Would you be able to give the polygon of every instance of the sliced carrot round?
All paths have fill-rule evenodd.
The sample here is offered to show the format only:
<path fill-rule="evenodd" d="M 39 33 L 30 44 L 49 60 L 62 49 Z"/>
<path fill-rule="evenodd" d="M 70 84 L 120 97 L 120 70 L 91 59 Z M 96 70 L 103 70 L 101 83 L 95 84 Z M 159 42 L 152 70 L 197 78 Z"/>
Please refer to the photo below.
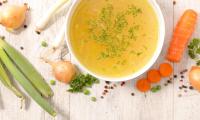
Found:
<path fill-rule="evenodd" d="M 160 81 L 161 80 L 161 76 L 158 70 L 152 69 L 153 70 L 149 70 L 147 74 L 147 80 L 151 83 L 156 83 Z"/>
<path fill-rule="evenodd" d="M 164 77 L 169 77 L 172 73 L 173 71 L 173 67 L 168 63 L 162 63 L 161 65 L 160 63 L 159 71 L 161 76 Z"/>
<path fill-rule="evenodd" d="M 150 90 L 151 86 L 151 85 L 148 81 L 147 79 L 140 79 L 136 82 L 136 86 L 138 90 L 142 92 L 146 92 Z"/>

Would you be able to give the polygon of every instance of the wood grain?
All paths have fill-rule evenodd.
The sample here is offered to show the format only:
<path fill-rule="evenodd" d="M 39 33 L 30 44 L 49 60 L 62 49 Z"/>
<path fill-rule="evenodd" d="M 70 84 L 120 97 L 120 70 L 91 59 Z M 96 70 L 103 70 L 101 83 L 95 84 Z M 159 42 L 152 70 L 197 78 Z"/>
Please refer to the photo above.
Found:
<path fill-rule="evenodd" d="M 134 88 L 135 80 L 128 81 L 122 88 L 119 83 L 114 83 L 119 86 L 115 89 L 110 91 L 108 95 L 104 99 L 100 99 L 105 83 L 102 81 L 100 85 L 95 85 L 92 89 L 93 92 L 91 96 L 97 96 L 97 102 L 91 102 L 90 97 L 80 94 L 71 94 L 66 91 L 69 86 L 57 82 L 55 86 L 51 86 L 55 94 L 53 98 L 49 100 L 56 108 L 59 114 L 56 118 L 53 118 L 46 113 L 32 100 L 28 96 L 25 108 L 20 109 L 20 100 L 18 99 L 0 83 L 0 120 L 200 120 L 200 104 L 198 104 L 200 97 L 199 93 L 195 92 L 188 93 L 184 93 L 182 97 L 178 97 L 179 94 L 184 92 L 177 89 L 180 85 L 179 81 L 175 79 L 173 83 L 164 88 L 163 85 L 169 79 L 167 78 L 161 82 L 162 87 L 163 87 L 161 91 L 157 93 L 146 93 L 146 95 L 140 93 Z M 40 48 L 40 42 L 46 39 L 50 44 L 63 25 L 65 21 L 67 10 L 61 10 L 61 12 L 56 14 L 49 24 L 47 29 L 41 35 L 37 35 L 34 31 L 35 24 L 46 11 L 49 7 L 53 5 L 56 0 L 9 0 L 8 4 L 28 2 L 31 8 L 26 24 L 28 25 L 28 29 L 22 29 L 17 33 L 15 34 L 7 32 L 2 26 L 0 29 L 0 35 L 6 36 L 6 40 L 28 58 L 34 66 L 38 69 L 48 82 L 52 79 L 54 79 L 52 75 L 50 66 L 39 59 L 40 55 L 45 52 L 48 48 Z M 184 10 L 190 8 L 194 9 L 200 13 L 200 0 L 176 0 L 176 5 L 173 5 L 173 0 L 156 0 L 160 6 L 164 16 L 166 24 L 166 36 L 163 50 L 159 58 L 156 63 L 152 68 L 157 68 L 161 62 L 165 61 L 165 56 L 170 39 L 172 35 L 173 29 L 177 21 Z M 195 63 L 188 58 L 186 53 L 182 62 L 178 64 L 174 64 L 174 74 L 179 73 L 182 69 L 187 68 Z M 60 51 L 57 52 L 48 58 L 55 60 L 60 59 Z M 200 26 L 198 22 L 197 30 L 192 37 L 200 37 Z M 70 60 L 70 54 L 65 58 Z M 130 96 L 133 91 L 136 96 Z M 24 50 L 19 50 L 22 45 Z M 187 84 L 187 78 L 184 83 Z M 145 75 L 139 77 L 144 77 Z"/>

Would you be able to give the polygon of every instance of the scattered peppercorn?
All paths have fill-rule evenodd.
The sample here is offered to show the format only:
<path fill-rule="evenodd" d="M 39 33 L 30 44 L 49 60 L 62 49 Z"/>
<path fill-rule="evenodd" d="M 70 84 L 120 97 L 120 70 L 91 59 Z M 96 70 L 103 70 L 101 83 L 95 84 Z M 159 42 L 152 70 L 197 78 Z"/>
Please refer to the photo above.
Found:
<path fill-rule="evenodd" d="M 165 83 L 164 86 L 167 86 L 169 84 Z"/>
<path fill-rule="evenodd" d="M 189 70 L 185 69 L 179 73 L 182 74 L 183 74 L 187 72 Z"/>
<path fill-rule="evenodd" d="M 27 25 L 24 25 L 24 28 L 27 28 Z"/>
<path fill-rule="evenodd" d="M 179 88 L 180 89 L 182 89 L 181 85 Z"/>
<path fill-rule="evenodd" d="M 108 89 L 108 86 L 104 86 L 105 89 Z"/>
<path fill-rule="evenodd" d="M 167 83 L 170 83 L 168 84 L 172 83 L 171 80 L 167 80 Z"/>
<path fill-rule="evenodd" d="M 121 86 L 124 86 L 125 84 L 125 82 L 121 82 Z"/>
<path fill-rule="evenodd" d="M 181 77 L 182 78 L 184 78 L 183 74 Z"/>
<path fill-rule="evenodd" d="M 2 2 L 0 2 L 0 6 L 2 6 Z"/>
<path fill-rule="evenodd" d="M 194 89 L 193 86 L 189 86 L 189 89 L 192 90 Z"/>
<path fill-rule="evenodd" d="M 180 80 L 180 82 L 183 82 L 183 80 Z"/>
<path fill-rule="evenodd" d="M 178 97 L 182 97 L 182 94 L 179 94 Z"/>
<path fill-rule="evenodd" d="M 104 99 L 104 97 L 102 96 L 99 98 Z"/>
<path fill-rule="evenodd" d="M 20 49 L 23 50 L 25 48 L 21 46 Z"/>
<path fill-rule="evenodd" d="M 107 91 L 109 90 L 104 90 L 105 93 L 109 92 Z"/>
<path fill-rule="evenodd" d="M 176 5 L 176 1 L 174 0 L 173 3 L 173 5 Z"/>
<path fill-rule="evenodd" d="M 136 94 L 132 93 L 130 94 L 133 96 Z"/>
<path fill-rule="evenodd" d="M 174 78 L 177 78 L 177 75 L 174 75 Z"/>
<path fill-rule="evenodd" d="M 182 84 L 182 88 L 187 88 L 187 86 L 183 85 Z"/>
<path fill-rule="evenodd" d="M 39 36 L 41 33 L 40 31 L 36 31 L 36 32 Z"/>
<path fill-rule="evenodd" d="M 110 81 L 105 81 L 106 84 L 110 84 Z"/>
<path fill-rule="evenodd" d="M 112 86 L 109 88 L 114 89 L 114 87 Z"/>

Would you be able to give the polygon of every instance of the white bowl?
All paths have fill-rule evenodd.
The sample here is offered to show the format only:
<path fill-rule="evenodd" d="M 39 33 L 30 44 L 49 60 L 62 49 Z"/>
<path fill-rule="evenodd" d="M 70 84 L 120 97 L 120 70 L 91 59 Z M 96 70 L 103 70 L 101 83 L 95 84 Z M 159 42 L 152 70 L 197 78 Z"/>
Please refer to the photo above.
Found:
<path fill-rule="evenodd" d="M 150 5 L 151 5 L 155 12 L 157 16 L 157 18 L 159 22 L 159 34 L 157 47 L 155 52 L 154 53 L 154 54 L 150 60 L 143 68 L 136 72 L 130 75 L 124 77 L 116 78 L 107 77 L 101 76 L 97 74 L 96 74 L 82 65 L 76 57 L 72 49 L 72 46 L 71 46 L 69 34 L 70 26 L 71 19 L 75 10 L 77 6 L 81 0 L 74 0 L 69 10 L 67 15 L 66 28 L 66 32 L 65 32 L 67 44 L 69 49 L 70 54 L 71 52 L 72 57 L 75 61 L 75 62 L 83 71 L 88 73 L 101 80 L 112 81 L 125 81 L 133 79 L 139 76 L 145 72 L 155 63 L 161 52 L 163 46 L 165 35 L 165 24 L 164 20 L 163 15 L 159 6 L 155 0 L 148 0 Z"/>

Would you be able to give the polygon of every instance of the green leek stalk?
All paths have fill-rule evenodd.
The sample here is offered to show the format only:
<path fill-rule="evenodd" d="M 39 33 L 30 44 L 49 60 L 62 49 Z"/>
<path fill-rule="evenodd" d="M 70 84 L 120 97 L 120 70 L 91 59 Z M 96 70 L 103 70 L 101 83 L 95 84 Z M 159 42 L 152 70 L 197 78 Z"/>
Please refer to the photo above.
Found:
<path fill-rule="evenodd" d="M 3 84 L 3 85 L 9 89 L 18 97 L 22 99 L 24 99 L 24 98 L 21 92 L 12 84 L 11 80 L 8 75 L 4 67 L 3 66 L 3 65 L 0 61 L 0 80 Z"/>
<path fill-rule="evenodd" d="M 43 98 L 42 97 L 40 94 L 34 87 L 28 79 L 27 76 L 24 75 L 17 67 L 9 57 L 9 55 L 7 55 L 5 51 L 1 46 L 0 51 L 0 58 L 7 68 L 8 70 L 11 74 L 19 83 L 32 98 L 45 110 L 51 115 L 54 116 L 56 116 L 56 112 L 54 110 L 47 101 Z"/>
<path fill-rule="evenodd" d="M 34 86 L 42 95 L 46 97 L 53 96 L 53 92 L 50 87 L 45 81 L 41 75 L 27 59 L 20 53 L 7 43 L 4 40 L 0 39 L 0 47 L 2 47 L 6 52 L 10 58 L 23 73 L 31 82 Z"/>

